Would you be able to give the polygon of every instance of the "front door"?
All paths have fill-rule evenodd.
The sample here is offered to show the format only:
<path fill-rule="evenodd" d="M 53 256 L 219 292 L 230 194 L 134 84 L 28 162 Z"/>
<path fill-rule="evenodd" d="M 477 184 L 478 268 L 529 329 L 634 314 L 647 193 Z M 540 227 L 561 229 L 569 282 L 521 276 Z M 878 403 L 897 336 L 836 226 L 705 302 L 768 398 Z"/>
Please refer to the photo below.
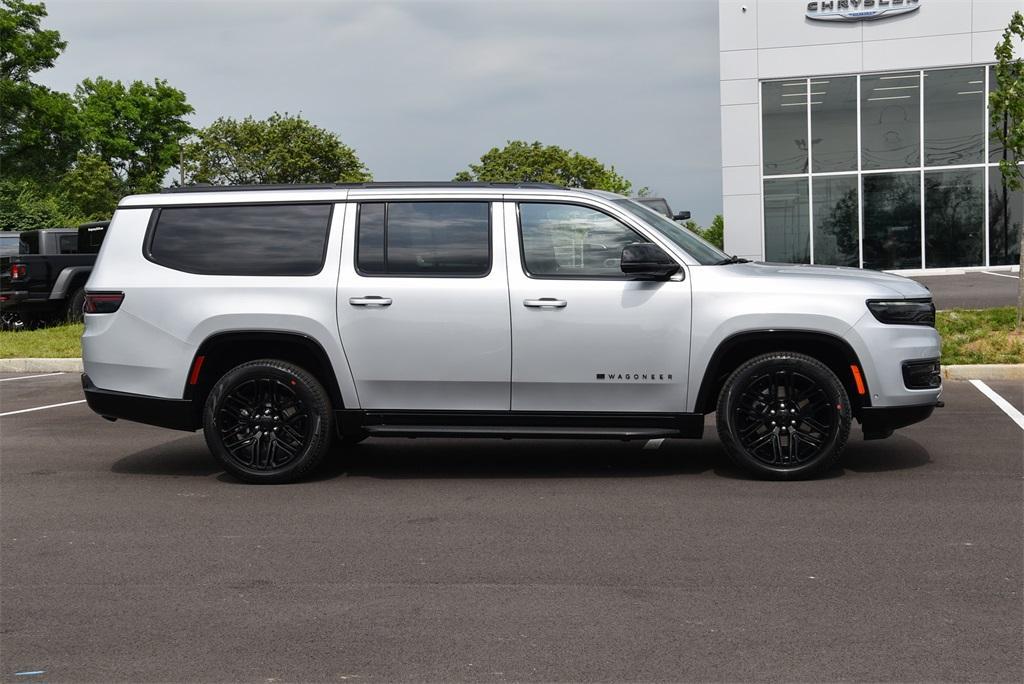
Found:
<path fill-rule="evenodd" d="M 337 302 L 339 332 L 363 409 L 464 410 L 510 410 L 510 323 L 501 204 L 485 200 L 425 200 L 379 201 L 369 198 L 349 205 L 346 212 Z"/>
<path fill-rule="evenodd" d="M 623 246 L 651 240 L 604 210 L 590 206 L 537 200 L 506 204 L 505 217 L 512 328 L 512 411 L 628 412 L 676 413 L 685 411 L 691 315 L 690 283 L 679 274 L 667 282 L 641 282 L 629 280 L 618 267 Z"/>

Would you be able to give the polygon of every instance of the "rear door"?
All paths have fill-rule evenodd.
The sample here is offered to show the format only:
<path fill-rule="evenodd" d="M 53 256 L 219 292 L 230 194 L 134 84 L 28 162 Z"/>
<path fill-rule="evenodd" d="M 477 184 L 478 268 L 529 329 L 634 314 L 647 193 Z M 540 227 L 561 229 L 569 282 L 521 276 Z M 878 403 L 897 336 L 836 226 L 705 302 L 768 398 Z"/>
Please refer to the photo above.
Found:
<path fill-rule="evenodd" d="M 508 411 L 510 407 L 511 339 L 503 222 L 499 203 L 485 197 L 477 199 L 435 197 L 382 200 L 372 195 L 361 198 L 354 192 L 349 199 L 358 199 L 346 210 L 337 306 L 340 334 L 363 409 Z"/>

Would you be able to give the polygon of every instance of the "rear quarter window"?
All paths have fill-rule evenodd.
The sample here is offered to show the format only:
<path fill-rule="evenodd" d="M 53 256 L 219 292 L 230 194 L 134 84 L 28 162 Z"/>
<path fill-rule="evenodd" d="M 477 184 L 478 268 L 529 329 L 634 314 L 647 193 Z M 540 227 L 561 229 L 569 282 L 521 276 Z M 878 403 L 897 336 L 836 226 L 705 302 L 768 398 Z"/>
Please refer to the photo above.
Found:
<path fill-rule="evenodd" d="M 320 272 L 324 263 L 332 204 L 268 205 L 183 207 L 168 207 L 155 210 L 151 221 L 146 251 L 147 258 L 162 266 L 191 273 L 213 275 L 310 276 Z"/>

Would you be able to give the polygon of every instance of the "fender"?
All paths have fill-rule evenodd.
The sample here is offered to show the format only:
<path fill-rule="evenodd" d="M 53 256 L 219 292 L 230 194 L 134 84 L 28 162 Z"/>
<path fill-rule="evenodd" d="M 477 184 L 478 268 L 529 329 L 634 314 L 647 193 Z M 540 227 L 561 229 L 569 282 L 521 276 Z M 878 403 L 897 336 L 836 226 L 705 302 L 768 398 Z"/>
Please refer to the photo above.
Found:
<path fill-rule="evenodd" d="M 858 357 L 848 342 L 835 335 L 821 331 L 794 329 L 762 329 L 738 332 L 721 341 L 706 366 L 693 409 L 694 413 L 708 413 L 714 411 L 719 389 L 725 376 L 749 358 L 772 351 L 785 350 L 804 353 L 818 358 L 833 370 L 849 391 L 854 388 L 852 375 L 849 368 L 850 364 L 861 365 Z M 859 397 L 855 392 L 849 392 L 856 414 L 861 407 L 870 405 L 870 391 Z"/>
<path fill-rule="evenodd" d="M 64 299 L 67 295 L 73 281 L 81 274 L 88 276 L 92 270 L 92 265 L 87 266 L 82 266 L 66 267 L 61 271 L 56 280 L 48 298 L 52 300 Z"/>
<path fill-rule="evenodd" d="M 209 390 L 220 376 L 229 369 L 246 361 L 264 357 L 281 358 L 301 365 L 316 376 L 325 387 L 336 410 L 341 410 L 345 407 L 336 372 L 329 356 L 319 341 L 305 334 L 288 331 L 258 330 L 231 330 L 216 333 L 206 338 L 199 346 L 189 368 L 195 371 L 200 356 L 212 363 L 201 363 L 193 381 L 191 372 L 182 393 L 182 398 L 201 404 Z M 270 346 L 274 351 L 263 351 Z"/>

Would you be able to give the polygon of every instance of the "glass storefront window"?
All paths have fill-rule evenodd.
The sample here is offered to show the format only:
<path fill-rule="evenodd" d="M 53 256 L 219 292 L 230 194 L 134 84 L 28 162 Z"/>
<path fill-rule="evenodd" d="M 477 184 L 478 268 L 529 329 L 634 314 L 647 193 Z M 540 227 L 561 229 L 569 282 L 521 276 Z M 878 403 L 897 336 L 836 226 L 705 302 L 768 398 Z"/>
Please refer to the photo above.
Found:
<path fill-rule="evenodd" d="M 984 162 L 985 73 L 983 67 L 926 71 L 924 75 L 924 162 L 926 166 L 937 166 L 975 164 Z"/>
<path fill-rule="evenodd" d="M 988 97 L 996 88 L 995 67 L 982 65 L 888 73 L 798 78 L 761 83 L 763 205 L 765 257 L 767 261 L 852 266 L 883 270 L 954 267 L 980 267 L 1017 264 L 1020 253 L 1019 239 L 1024 228 L 1024 191 L 1010 192 L 1004 186 L 996 163 L 1003 159 L 1004 149 L 991 137 L 998 128 L 986 119 Z"/>
<path fill-rule="evenodd" d="M 765 260 L 769 262 L 800 263 L 809 263 L 809 210 L 808 183 L 806 177 L 796 179 L 768 179 L 764 181 Z"/>
<path fill-rule="evenodd" d="M 984 226 L 984 179 L 983 168 L 940 171 L 928 171 L 924 173 L 925 195 L 925 259 L 927 268 L 947 267 L 980 266 L 984 264 L 983 242 Z"/>
<path fill-rule="evenodd" d="M 858 196 L 857 176 L 832 176 L 813 179 L 814 263 L 855 267 L 859 265 Z"/>
<path fill-rule="evenodd" d="M 993 125 L 989 120 L 989 129 L 990 133 L 989 140 L 989 162 L 997 163 L 1004 157 L 1004 149 L 1001 143 L 994 135 L 997 125 Z M 989 70 L 989 93 L 995 92 L 998 88 L 997 85 L 995 67 L 990 65 Z M 1005 116 L 1000 127 L 1004 128 L 1008 126 L 1008 121 Z"/>
<path fill-rule="evenodd" d="M 764 175 L 806 173 L 808 169 L 807 138 L 807 82 L 803 79 L 790 81 L 768 82 L 762 83 L 762 118 L 763 164 Z"/>
<path fill-rule="evenodd" d="M 920 76 L 918 72 L 891 74 L 862 76 L 860 90 L 861 110 L 862 168 L 867 170 L 878 169 L 889 169 L 920 166 L 919 136 Z"/>
<path fill-rule="evenodd" d="M 997 167 L 988 168 L 989 175 L 989 255 L 990 265 L 1009 265 L 1018 264 L 1020 260 L 1020 232 L 1024 223 L 1024 191 L 1010 191 L 1003 182 L 1001 170 Z"/>
<path fill-rule="evenodd" d="M 825 79 L 811 79 L 810 86 L 812 165 L 814 173 L 857 170 L 857 104 L 856 77 L 832 77 Z"/>
<path fill-rule="evenodd" d="M 864 267 L 878 270 L 921 268 L 920 201 L 920 172 L 906 173 L 864 174 L 862 184 L 864 237 L 863 244 Z"/>

